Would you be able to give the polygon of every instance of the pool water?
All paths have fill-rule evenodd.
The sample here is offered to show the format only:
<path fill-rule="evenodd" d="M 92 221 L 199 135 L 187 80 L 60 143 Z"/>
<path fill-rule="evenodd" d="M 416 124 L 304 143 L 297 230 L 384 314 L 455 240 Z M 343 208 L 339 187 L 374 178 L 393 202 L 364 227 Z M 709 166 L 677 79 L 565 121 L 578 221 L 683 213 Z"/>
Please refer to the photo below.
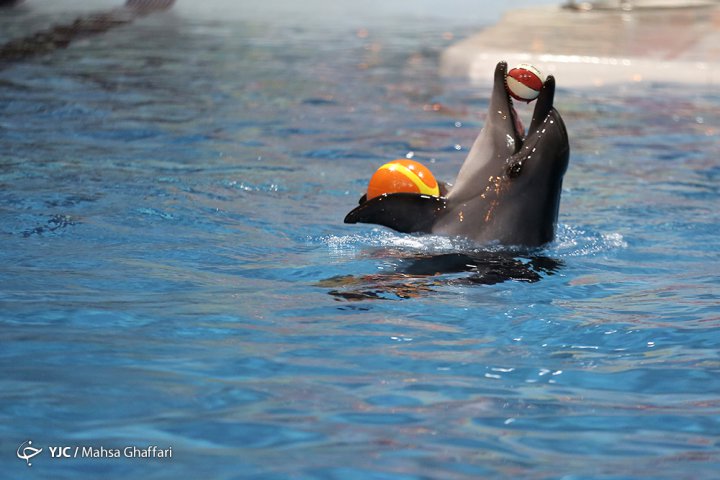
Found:
<path fill-rule="evenodd" d="M 557 79 L 556 107 L 562 112 L 571 138 L 571 162 L 565 180 L 556 242 L 534 255 L 509 255 L 510 275 L 490 278 L 477 273 L 488 264 L 438 273 L 407 267 L 442 256 L 485 257 L 482 248 L 458 239 L 398 234 L 375 226 L 342 224 L 377 165 L 407 155 L 428 165 L 437 177 L 451 182 L 484 120 L 490 88 L 436 74 L 442 48 L 498 18 L 500 9 L 541 2 L 511 2 L 479 11 L 471 2 L 456 0 L 442 9 L 427 2 L 344 8 L 319 0 L 300 8 L 272 0 L 265 6 L 230 7 L 219 0 L 206 9 L 180 2 L 172 13 L 153 16 L 0 70 L 0 463 L 7 478 L 157 478 L 386 480 L 508 478 L 547 479 L 715 479 L 720 468 L 720 142 L 720 93 L 717 88 L 641 85 L 570 91 Z M 50 458 L 48 446 L 129 447 L 172 447 L 173 458 Z M 33 26 L 42 18 L 72 19 L 81 9 L 49 13 L 29 3 L 0 17 L 1 32 Z M 15 452 L 28 439 L 45 450 L 28 465 Z"/>

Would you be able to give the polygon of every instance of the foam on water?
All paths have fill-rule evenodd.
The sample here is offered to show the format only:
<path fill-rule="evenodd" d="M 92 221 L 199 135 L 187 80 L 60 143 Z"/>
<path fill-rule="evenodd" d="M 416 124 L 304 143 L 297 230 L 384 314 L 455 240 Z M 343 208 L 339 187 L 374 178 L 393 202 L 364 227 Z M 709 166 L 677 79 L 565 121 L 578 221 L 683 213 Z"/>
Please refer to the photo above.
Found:
<path fill-rule="evenodd" d="M 383 228 L 367 227 L 367 232 L 348 235 L 329 235 L 309 239 L 311 243 L 320 243 L 326 245 L 331 255 L 339 257 L 353 257 L 368 248 L 385 248 L 398 253 L 413 254 L 439 255 L 449 253 L 462 253 L 495 252 L 504 250 L 503 246 L 479 245 L 467 239 L 434 235 L 402 234 Z M 621 233 L 600 233 L 565 224 L 558 224 L 555 241 L 539 251 L 559 257 L 586 257 L 602 253 L 617 251 L 629 248 Z"/>
<path fill-rule="evenodd" d="M 369 232 L 342 236 L 332 235 L 320 237 L 316 240 L 326 245 L 331 253 L 341 256 L 352 256 L 364 248 L 379 247 L 397 250 L 403 252 L 431 254 L 438 254 L 459 251 L 466 251 L 472 248 L 472 243 L 462 239 L 431 235 L 424 235 L 402 234 L 382 228 L 369 227 Z"/>
<path fill-rule="evenodd" d="M 609 233 L 600 233 L 594 232 L 575 226 L 564 224 L 559 224 L 556 233 L 556 239 L 550 247 L 549 252 L 560 257 L 591 256 L 596 254 L 620 250 L 628 248 L 628 244 L 624 239 L 622 234 L 617 232 Z"/>

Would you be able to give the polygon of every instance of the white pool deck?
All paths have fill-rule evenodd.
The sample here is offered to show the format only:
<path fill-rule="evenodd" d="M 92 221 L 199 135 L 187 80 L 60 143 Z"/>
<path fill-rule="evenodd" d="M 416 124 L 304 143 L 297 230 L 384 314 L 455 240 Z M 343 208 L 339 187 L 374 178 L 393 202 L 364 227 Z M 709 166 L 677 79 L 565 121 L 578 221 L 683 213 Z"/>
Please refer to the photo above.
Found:
<path fill-rule="evenodd" d="M 533 63 L 546 73 L 555 75 L 565 87 L 596 87 L 615 84 L 643 82 L 656 82 L 700 85 L 713 88 L 720 87 L 720 2 L 697 2 L 699 5 L 680 8 L 642 8 L 627 12 L 619 10 L 597 10 L 583 11 L 566 9 L 559 6 L 528 8 L 509 12 L 496 24 L 448 48 L 441 57 L 441 73 L 447 76 L 468 76 L 477 83 L 490 82 L 494 65 L 501 59 L 507 60 L 511 65 L 522 62 Z"/>

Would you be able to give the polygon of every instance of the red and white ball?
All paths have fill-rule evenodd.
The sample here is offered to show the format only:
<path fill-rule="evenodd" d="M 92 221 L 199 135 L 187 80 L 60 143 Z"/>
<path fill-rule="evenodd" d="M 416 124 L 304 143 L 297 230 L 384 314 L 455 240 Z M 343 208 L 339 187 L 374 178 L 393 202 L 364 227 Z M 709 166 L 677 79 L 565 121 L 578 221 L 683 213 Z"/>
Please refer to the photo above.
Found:
<path fill-rule="evenodd" d="M 533 65 L 522 63 L 511 69 L 507 72 L 506 81 L 506 88 L 509 94 L 514 98 L 521 101 L 530 102 L 537 98 L 546 78 L 544 74 Z"/>

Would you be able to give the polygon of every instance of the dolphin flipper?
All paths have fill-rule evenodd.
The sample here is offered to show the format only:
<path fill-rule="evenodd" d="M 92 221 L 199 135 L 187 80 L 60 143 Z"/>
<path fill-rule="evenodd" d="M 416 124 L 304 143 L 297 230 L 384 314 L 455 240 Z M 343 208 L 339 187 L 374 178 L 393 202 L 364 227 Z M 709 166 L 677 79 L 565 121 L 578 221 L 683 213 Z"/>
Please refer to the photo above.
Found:
<path fill-rule="evenodd" d="M 438 216 L 446 207 L 446 198 L 410 193 L 395 193 L 381 195 L 364 202 L 347 214 L 344 220 L 345 223 L 368 223 L 382 225 L 403 233 L 429 233 Z"/>

